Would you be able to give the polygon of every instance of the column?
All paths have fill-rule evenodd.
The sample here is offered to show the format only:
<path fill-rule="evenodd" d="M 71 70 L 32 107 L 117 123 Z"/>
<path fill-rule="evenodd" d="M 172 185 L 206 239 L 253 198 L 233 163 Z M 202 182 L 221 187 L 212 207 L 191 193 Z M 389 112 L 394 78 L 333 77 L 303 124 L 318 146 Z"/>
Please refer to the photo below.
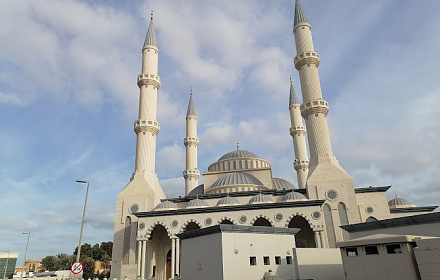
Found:
<path fill-rule="evenodd" d="M 319 231 L 319 236 L 321 241 L 322 247 L 323 248 L 328 248 L 328 245 L 325 239 L 324 233 L 323 231 Z"/>
<path fill-rule="evenodd" d="M 180 240 L 178 237 L 176 240 L 176 269 L 175 273 L 179 275 L 180 277 Z"/>
<path fill-rule="evenodd" d="M 147 241 L 145 240 L 143 241 L 142 242 L 142 260 L 141 275 L 141 279 L 146 279 L 145 275 L 146 265 L 146 247 Z"/>
<path fill-rule="evenodd" d="M 171 256 L 171 277 L 174 277 L 175 273 L 175 258 L 176 242 L 176 238 L 172 237 L 174 238 L 171 238 L 172 243 Z"/>
<path fill-rule="evenodd" d="M 322 248 L 322 246 L 319 233 L 318 231 L 314 231 L 314 234 L 316 246 L 318 248 Z"/>
<path fill-rule="evenodd" d="M 141 275 L 141 269 L 142 263 L 141 259 L 142 253 L 142 241 L 138 241 L 138 246 L 137 263 L 137 277 L 140 277 Z"/>

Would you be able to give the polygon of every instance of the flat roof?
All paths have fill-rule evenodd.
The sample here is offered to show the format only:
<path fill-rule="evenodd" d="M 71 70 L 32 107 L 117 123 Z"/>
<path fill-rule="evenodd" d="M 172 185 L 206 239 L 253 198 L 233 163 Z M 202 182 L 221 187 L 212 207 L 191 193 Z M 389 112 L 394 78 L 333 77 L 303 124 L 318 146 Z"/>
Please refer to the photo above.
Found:
<path fill-rule="evenodd" d="M 355 224 L 345 225 L 340 227 L 348 232 L 358 232 L 378 229 L 399 227 L 411 225 L 421 224 L 440 223 L 440 211 L 431 213 L 401 217 L 387 219 L 374 221 Z"/>
<path fill-rule="evenodd" d="M 276 227 L 256 226 L 247 226 L 224 224 L 220 224 L 213 226 L 196 230 L 184 232 L 185 233 L 175 234 L 181 239 L 189 239 L 198 237 L 205 236 L 217 233 L 244 233 L 265 234 L 288 235 L 294 235 L 301 230 L 298 228 L 280 228 Z"/>
<path fill-rule="evenodd" d="M 421 236 L 407 235 L 383 234 L 374 235 L 358 238 L 352 240 L 346 241 L 336 242 L 336 247 L 351 247 L 380 244 L 397 243 L 415 243 L 415 240 L 419 238 L 421 239 L 436 238 L 434 237 Z"/>

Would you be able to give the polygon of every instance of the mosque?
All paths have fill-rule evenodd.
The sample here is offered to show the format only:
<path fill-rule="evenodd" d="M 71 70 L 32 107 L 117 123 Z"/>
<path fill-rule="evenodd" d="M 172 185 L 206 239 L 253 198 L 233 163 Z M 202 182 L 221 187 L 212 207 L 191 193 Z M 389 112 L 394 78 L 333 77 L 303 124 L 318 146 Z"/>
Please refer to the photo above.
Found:
<path fill-rule="evenodd" d="M 161 128 L 157 120 L 157 94 L 161 84 L 158 74 L 158 48 L 152 17 L 142 50 L 142 72 L 136 80 L 140 90 L 139 115 L 133 126 L 137 139 L 135 169 L 130 181 L 117 197 L 112 268 L 112 278 L 146 279 L 152 275 L 157 279 L 170 279 L 171 275 L 180 274 L 181 266 L 181 241 L 177 235 L 187 232 L 201 230 L 221 224 L 230 224 L 250 227 L 293 228 L 299 229 L 295 236 L 296 248 L 334 248 L 337 242 L 348 240 L 348 233 L 341 226 L 432 212 L 436 207 L 416 207 L 404 199 L 397 197 L 387 202 L 386 193 L 390 186 L 355 188 L 351 177 L 339 163 L 332 150 L 327 120 L 329 105 L 322 95 L 318 71 L 320 60 L 319 54 L 314 50 L 310 25 L 299 0 L 296 0 L 293 31 L 297 54 L 294 59 L 294 65 L 299 73 L 303 104 L 301 105 L 291 81 L 290 86 L 289 112 L 291 122 L 290 133 L 296 158 L 292 160 L 298 179 L 297 186 L 281 178 L 272 178 L 271 163 L 252 152 L 241 150 L 237 143 L 237 149 L 223 155 L 208 167 L 208 171 L 202 174 L 204 184 L 198 184 L 200 173 L 197 164 L 197 150 L 199 142 L 197 135 L 197 115 L 192 95 L 190 96 L 186 117 L 186 136 L 183 141 L 186 148 L 186 168 L 183 172 L 185 183 L 185 196 L 167 199 L 160 185 L 155 170 L 156 138 Z"/>

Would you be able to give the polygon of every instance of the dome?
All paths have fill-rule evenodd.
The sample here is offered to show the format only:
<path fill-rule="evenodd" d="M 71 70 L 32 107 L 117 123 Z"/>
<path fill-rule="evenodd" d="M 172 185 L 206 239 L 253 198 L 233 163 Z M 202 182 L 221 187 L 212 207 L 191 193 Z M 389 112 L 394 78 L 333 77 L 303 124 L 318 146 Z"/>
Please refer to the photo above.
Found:
<path fill-rule="evenodd" d="M 202 184 L 198 186 L 189 192 L 187 196 L 195 196 L 199 194 L 204 194 L 204 184 Z"/>
<path fill-rule="evenodd" d="M 249 204 L 266 203 L 274 202 L 270 196 L 259 193 L 259 194 L 254 196 L 249 200 Z"/>
<path fill-rule="evenodd" d="M 156 206 L 154 210 L 168 210 L 177 209 L 178 207 L 174 202 L 167 200 L 165 201 L 163 201 Z"/>
<path fill-rule="evenodd" d="M 396 196 L 395 198 L 388 201 L 388 204 L 390 208 L 399 208 L 414 207 L 408 200 L 401 198 L 400 198 Z"/>
<path fill-rule="evenodd" d="M 279 178 L 273 178 L 272 181 L 274 190 L 275 189 L 281 189 L 279 190 L 288 189 L 296 189 L 296 187 L 291 183 L 286 180 Z"/>
<path fill-rule="evenodd" d="M 292 191 L 284 195 L 281 199 L 282 202 L 296 201 L 307 200 L 307 198 L 302 194 L 301 193 Z"/>
<path fill-rule="evenodd" d="M 240 205 L 241 203 L 236 199 L 232 197 L 227 196 L 222 198 L 217 202 L 217 206 L 223 206 L 236 205 Z"/>
<path fill-rule="evenodd" d="M 241 185 L 253 185 L 264 186 L 262 182 L 258 179 L 252 175 L 244 172 L 232 172 L 221 177 L 217 180 L 211 185 L 210 189 L 212 189 L 224 186 Z"/>
<path fill-rule="evenodd" d="M 209 206 L 208 203 L 198 198 L 194 199 L 193 199 L 188 202 L 186 208 L 192 208 L 207 207 Z"/>
<path fill-rule="evenodd" d="M 218 161 L 235 158 L 259 158 L 258 156 L 253 153 L 248 151 L 242 150 L 236 149 L 238 150 L 235 150 L 225 154 L 221 157 L 220 157 Z"/>

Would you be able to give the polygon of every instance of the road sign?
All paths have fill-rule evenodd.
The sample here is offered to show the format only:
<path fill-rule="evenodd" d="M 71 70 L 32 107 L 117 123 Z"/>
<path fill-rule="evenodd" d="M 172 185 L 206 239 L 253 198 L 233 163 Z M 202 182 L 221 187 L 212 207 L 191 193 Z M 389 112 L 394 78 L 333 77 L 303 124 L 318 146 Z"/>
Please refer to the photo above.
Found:
<path fill-rule="evenodd" d="M 77 274 L 81 273 L 83 270 L 83 264 L 80 262 L 76 262 L 72 264 L 71 269 L 72 273 Z"/>

